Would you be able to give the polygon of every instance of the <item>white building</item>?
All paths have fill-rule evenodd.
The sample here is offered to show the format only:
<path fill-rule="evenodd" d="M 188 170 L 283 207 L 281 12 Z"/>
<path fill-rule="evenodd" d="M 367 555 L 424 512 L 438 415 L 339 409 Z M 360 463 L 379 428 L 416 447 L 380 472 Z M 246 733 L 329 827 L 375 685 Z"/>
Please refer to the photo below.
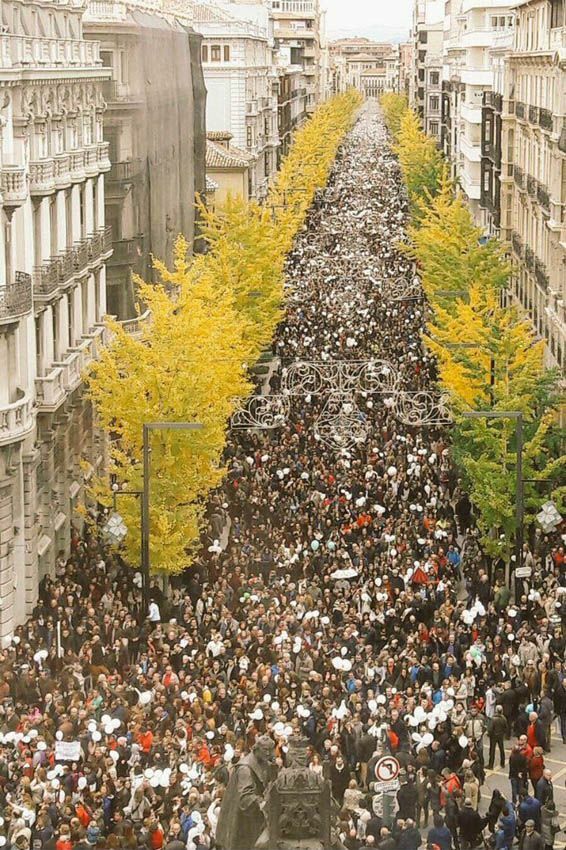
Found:
<path fill-rule="evenodd" d="M 427 133 L 440 141 L 441 107 L 441 84 L 444 14 L 444 0 L 415 0 L 412 33 L 414 70 L 409 82 L 409 99 L 411 104 L 417 111 L 422 121 L 423 127 Z"/>
<path fill-rule="evenodd" d="M 34 607 L 40 577 L 53 569 L 58 550 L 68 551 L 72 524 L 81 522 L 74 510 L 82 500 L 85 480 L 103 460 L 103 441 L 94 424 L 91 407 L 82 396 L 81 373 L 103 345 L 106 304 L 105 262 L 111 252 L 104 216 L 104 172 L 110 168 L 107 144 L 102 141 L 103 81 L 109 74 L 101 65 L 98 43 L 82 39 L 83 5 L 75 0 L 4 0 L 0 84 L 0 158 L 2 221 L 0 237 L 0 636 L 3 641 Z"/>
<path fill-rule="evenodd" d="M 448 0 L 444 25 L 445 33 L 443 68 L 444 98 L 444 134 L 445 150 L 452 162 L 453 172 L 469 202 L 470 208 L 477 222 L 482 224 L 483 218 L 480 208 L 482 178 L 482 109 L 485 91 L 493 91 L 497 53 L 494 48 L 501 34 L 507 36 L 512 33 L 514 16 L 510 8 L 510 3 L 503 0 Z"/>
<path fill-rule="evenodd" d="M 262 4 L 227 3 L 218 5 L 195 3 L 191 11 L 192 27 L 203 36 L 202 61 L 207 94 L 206 122 L 208 131 L 227 131 L 232 134 L 234 145 L 255 156 L 255 165 L 250 171 L 249 195 L 260 199 L 265 196 L 269 181 L 277 169 L 279 140 L 278 130 L 277 73 L 274 63 L 268 9 Z"/>
<path fill-rule="evenodd" d="M 309 114 L 313 112 L 323 96 L 327 83 L 325 64 L 320 54 L 325 48 L 324 17 L 321 13 L 320 0 L 268 0 L 273 24 L 273 34 L 276 49 L 291 48 L 291 63 L 301 65 L 302 69 L 301 88 L 306 88 L 307 110 Z M 325 77 L 321 80 L 321 72 Z"/>

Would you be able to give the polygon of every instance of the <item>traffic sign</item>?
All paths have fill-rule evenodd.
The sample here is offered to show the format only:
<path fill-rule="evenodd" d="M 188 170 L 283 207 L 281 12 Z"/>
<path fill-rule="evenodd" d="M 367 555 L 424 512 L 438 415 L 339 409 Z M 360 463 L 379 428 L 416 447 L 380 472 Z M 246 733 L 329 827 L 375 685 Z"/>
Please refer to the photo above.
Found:
<path fill-rule="evenodd" d="M 375 766 L 375 772 L 376 778 L 379 783 L 391 783 L 397 779 L 400 769 L 400 765 L 397 759 L 392 756 L 384 756 L 378 760 Z"/>

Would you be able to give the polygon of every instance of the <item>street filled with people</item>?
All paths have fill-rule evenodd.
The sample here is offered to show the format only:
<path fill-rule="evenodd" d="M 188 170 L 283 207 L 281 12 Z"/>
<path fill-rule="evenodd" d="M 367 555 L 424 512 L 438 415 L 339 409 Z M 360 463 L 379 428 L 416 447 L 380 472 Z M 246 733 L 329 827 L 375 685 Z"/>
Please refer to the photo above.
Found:
<path fill-rule="evenodd" d="M 435 399 L 435 363 L 421 342 L 427 307 L 421 298 L 398 299 L 399 281 L 419 285 L 412 264 L 400 248 L 409 212 L 399 170 L 379 114 L 366 110 L 342 146 L 327 187 L 319 195 L 289 259 L 287 311 L 274 340 L 268 394 L 287 393 L 287 417 L 276 428 L 235 430 L 230 434 L 225 482 L 211 495 L 201 557 L 167 592 L 153 582 L 149 610 L 142 607 L 138 574 L 103 546 L 95 523 L 73 534 L 71 557 L 59 559 L 56 574 L 42 579 L 35 613 L 0 653 L 0 846 L 19 850 L 109 848 L 187 850 L 218 847 L 217 828 L 223 796 L 235 765 L 266 734 L 274 741 L 277 765 L 284 765 L 291 736 L 307 738 L 310 769 L 330 780 L 335 808 L 335 842 L 349 850 L 446 850 L 484 846 L 530 850 L 559 846 L 565 836 L 549 753 L 566 738 L 565 585 L 563 540 L 539 534 L 524 549 L 531 572 L 514 599 L 499 565 L 484 561 L 475 532 L 473 510 L 451 461 L 449 425 L 399 415 L 391 387 L 404 390 L 404 406 Z M 400 774 L 382 791 L 375 767 L 384 756 L 392 756 Z M 504 767 L 503 782 L 491 793 L 487 787 L 490 771 Z"/>

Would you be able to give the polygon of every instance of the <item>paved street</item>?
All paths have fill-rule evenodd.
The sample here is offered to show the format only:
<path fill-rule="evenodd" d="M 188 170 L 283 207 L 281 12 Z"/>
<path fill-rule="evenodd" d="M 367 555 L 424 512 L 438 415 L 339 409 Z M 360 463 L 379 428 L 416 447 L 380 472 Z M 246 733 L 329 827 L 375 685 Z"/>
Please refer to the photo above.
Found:
<path fill-rule="evenodd" d="M 551 752 L 545 756 L 545 763 L 552 771 L 555 797 L 557 809 L 560 815 L 562 828 L 566 829 L 566 745 L 561 742 L 561 739 L 554 728 Z M 496 770 L 487 772 L 486 781 L 482 789 L 482 804 L 485 811 L 489 802 L 493 790 L 497 788 L 505 795 L 509 794 L 510 786 L 508 778 L 507 768 L 498 768 L 496 762 Z M 563 831 L 557 838 L 556 847 L 566 847 L 566 837 Z M 485 758 L 488 754 L 488 749 L 485 747 Z"/>
<path fill-rule="evenodd" d="M 0 767 L 9 777 L 0 834 L 17 850 L 31 850 L 30 836 L 67 834 L 59 813 L 48 819 L 43 802 L 56 800 L 58 811 L 82 812 L 66 850 L 114 850 L 124 845 L 174 849 L 250 850 L 266 827 L 264 802 L 283 790 L 290 815 L 280 820 L 293 839 L 319 841 L 325 826 L 319 817 L 330 789 L 341 813 L 332 826 L 347 850 L 373 846 L 385 850 L 414 847 L 415 827 L 398 825 L 386 810 L 374 818 L 376 762 L 385 754 L 390 777 L 393 754 L 403 763 L 409 781 L 398 794 L 401 821 L 414 819 L 418 792 L 457 819 L 461 784 L 477 790 L 473 722 L 489 686 L 509 682 L 516 704 L 541 699 L 540 671 L 558 702 L 561 698 L 560 635 L 550 634 L 559 589 L 553 576 L 547 578 L 545 609 L 530 602 L 519 611 L 495 611 L 492 585 L 474 560 L 468 590 L 474 602 L 467 611 L 458 568 L 463 511 L 449 447 L 450 433 L 435 381 L 435 363 L 422 344 L 425 317 L 419 279 L 399 244 L 408 221 L 407 199 L 397 164 L 375 106 L 367 107 L 339 151 L 327 188 L 318 195 L 287 262 L 287 307 L 273 340 L 272 359 L 259 394 L 251 399 L 247 422 L 232 423 L 223 482 L 210 496 L 206 545 L 168 598 L 155 583 L 146 611 L 132 569 L 116 560 L 89 526 L 55 577 L 43 581 L 38 609 L 1 658 L 5 700 L 0 739 Z M 546 762 L 554 773 L 556 806 L 566 815 L 566 747 L 557 744 Z M 495 786 L 509 796 L 507 771 L 490 772 L 480 800 L 484 809 Z M 24 779 L 33 777 L 36 793 L 32 799 Z M 535 722 L 529 732 L 540 741 L 541 730 Z M 513 640 L 520 658 L 506 651 Z M 543 670 L 545 652 L 554 668 Z"/>

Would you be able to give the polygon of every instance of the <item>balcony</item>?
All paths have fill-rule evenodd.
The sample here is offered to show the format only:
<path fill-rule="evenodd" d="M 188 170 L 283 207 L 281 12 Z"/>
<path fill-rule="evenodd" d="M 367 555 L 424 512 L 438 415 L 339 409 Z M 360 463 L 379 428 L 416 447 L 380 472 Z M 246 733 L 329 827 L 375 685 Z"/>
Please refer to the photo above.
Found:
<path fill-rule="evenodd" d="M 66 398 L 66 389 L 63 380 L 63 369 L 60 367 L 55 367 L 45 376 L 37 377 L 35 381 L 36 399 L 36 403 L 39 412 L 54 412 Z"/>
<path fill-rule="evenodd" d="M 135 338 L 141 337 L 145 325 L 148 321 L 151 314 L 149 308 L 145 312 L 140 315 L 130 319 L 123 320 L 119 322 L 121 328 L 129 335 Z"/>
<path fill-rule="evenodd" d="M 16 320 L 30 311 L 32 306 L 32 284 L 31 275 L 23 272 L 17 271 L 14 276 L 14 282 L 9 284 L 0 285 L 0 324 L 10 323 Z"/>
<path fill-rule="evenodd" d="M 70 151 L 69 158 L 70 178 L 72 182 L 80 182 L 84 181 L 86 175 L 85 172 L 85 163 L 84 150 Z"/>
<path fill-rule="evenodd" d="M 537 257 L 534 263 L 534 272 L 535 278 L 541 289 L 546 292 L 548 288 L 549 284 L 549 278 L 544 265 Z"/>
<path fill-rule="evenodd" d="M 19 207 L 24 203 L 27 197 L 27 182 L 25 168 L 23 165 L 3 165 L 1 176 L 1 189 L 4 206 L 11 207 Z"/>
<path fill-rule="evenodd" d="M 142 163 L 140 158 L 126 160 L 112 163 L 110 171 L 106 180 L 106 184 L 110 187 L 111 184 L 122 185 L 132 183 L 140 177 L 141 173 Z"/>
<path fill-rule="evenodd" d="M 315 6 L 313 0 L 280 0 L 278 7 L 274 10 L 272 6 L 272 11 L 276 16 L 282 14 L 305 15 L 309 17 L 314 17 L 316 13 Z"/>
<path fill-rule="evenodd" d="M 550 196 L 548 192 L 543 185 L 539 183 L 537 187 L 537 199 L 541 207 L 546 214 L 550 215 Z"/>
<path fill-rule="evenodd" d="M 86 177 L 93 177 L 97 176 L 99 172 L 98 161 L 98 147 L 95 143 L 94 145 L 88 145 L 84 150 L 84 155 L 83 164 Z"/>
<path fill-rule="evenodd" d="M 31 161 L 29 165 L 30 193 L 33 196 L 49 194 L 55 192 L 55 169 L 53 159 L 43 159 L 45 160 Z"/>
<path fill-rule="evenodd" d="M 143 234 L 139 236 L 120 240 L 113 242 L 113 254 L 109 262 L 111 266 L 127 265 L 132 266 L 138 264 L 143 255 Z"/>
<path fill-rule="evenodd" d="M 63 38 L 54 38 L 5 33 L 1 37 L 1 49 L 0 54 L 2 69 L 13 69 L 34 67 L 39 68 L 85 67 L 100 66 L 99 44 L 93 41 Z"/>
<path fill-rule="evenodd" d="M 518 119 L 522 120 L 526 120 L 527 108 L 525 103 L 516 100 L 515 107 L 515 114 Z"/>
<path fill-rule="evenodd" d="M 18 388 L 16 392 L 17 398 L 16 402 L 8 403 L 0 402 L 0 445 L 6 445 L 23 439 L 34 428 L 33 403 L 31 399 L 22 389 Z"/>
<path fill-rule="evenodd" d="M 97 153 L 98 171 L 109 171 L 111 167 L 111 164 L 109 156 L 109 142 L 99 142 L 97 145 Z"/>
<path fill-rule="evenodd" d="M 529 271 L 534 271 L 535 265 L 535 256 L 533 250 L 528 246 L 526 245 L 524 255 L 525 265 Z"/>
<path fill-rule="evenodd" d="M 53 258 L 40 267 L 34 269 L 34 301 L 48 301 L 59 288 L 68 286 L 77 278 L 88 274 L 90 269 L 109 257 L 112 251 L 111 228 L 107 226 L 89 237 L 84 239 L 61 255 Z"/>
<path fill-rule="evenodd" d="M 529 122 L 533 124 L 539 124 L 539 109 L 535 106 L 529 105 L 528 110 L 528 114 Z"/>
<path fill-rule="evenodd" d="M 71 392 L 78 387 L 81 382 L 81 368 L 82 358 L 80 352 L 73 350 L 61 361 L 54 361 L 53 366 L 61 369 L 61 380 L 66 392 Z"/>
<path fill-rule="evenodd" d="M 53 158 L 54 174 L 54 182 L 57 189 L 62 188 L 66 188 L 71 185 L 70 162 L 70 157 L 68 153 L 61 153 L 55 155 Z"/>
<path fill-rule="evenodd" d="M 131 107 L 135 108 L 141 104 L 141 98 L 130 91 L 129 86 L 123 83 L 119 83 L 115 80 L 104 80 L 102 90 L 104 99 L 109 107 L 123 107 L 121 108 Z"/>
<path fill-rule="evenodd" d="M 525 185 L 525 175 L 523 171 L 519 166 L 515 164 L 514 167 L 514 181 L 516 185 L 520 191 L 525 191 L 526 186 Z"/>
<path fill-rule="evenodd" d="M 542 129 L 553 131 L 553 116 L 552 111 L 541 107 L 539 110 L 539 124 Z"/>

